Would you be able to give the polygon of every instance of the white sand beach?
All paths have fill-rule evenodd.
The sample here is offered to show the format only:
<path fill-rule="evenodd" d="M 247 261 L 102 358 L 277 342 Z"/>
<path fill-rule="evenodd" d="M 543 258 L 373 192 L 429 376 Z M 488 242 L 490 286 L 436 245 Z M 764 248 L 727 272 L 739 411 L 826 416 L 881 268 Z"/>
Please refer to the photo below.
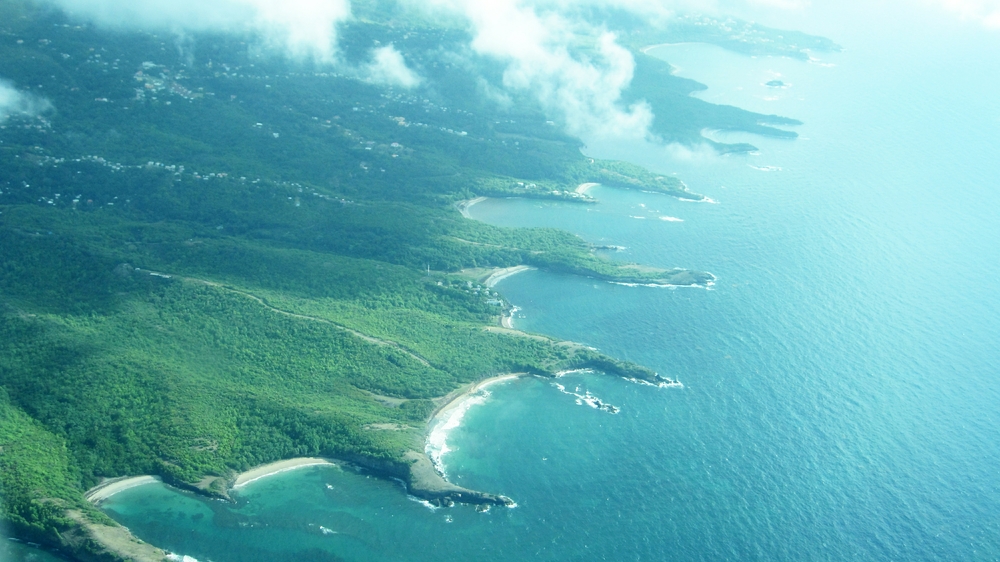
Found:
<path fill-rule="evenodd" d="M 528 373 L 507 373 L 479 381 L 464 388 L 453 392 L 446 397 L 444 404 L 435 411 L 428 426 L 432 428 L 453 409 L 460 405 L 470 396 L 481 390 L 490 386 L 501 382 L 515 379 L 521 377 L 528 376 Z"/>
<path fill-rule="evenodd" d="M 310 466 L 325 465 L 331 465 L 336 464 L 324 458 L 310 457 L 290 459 L 267 464 L 252 469 L 238 475 L 232 487 L 238 488 L 257 480 L 280 473 Z"/>
<path fill-rule="evenodd" d="M 487 197 L 478 197 L 473 199 L 469 200 L 460 201 L 456 203 L 456 206 L 463 217 L 468 218 L 472 218 L 468 211 L 471 207 L 479 203 L 488 199 Z"/>
<path fill-rule="evenodd" d="M 108 480 L 89 490 L 85 493 L 86 499 L 92 503 L 99 503 L 122 491 L 139 486 L 161 482 L 160 478 L 153 476 L 143 475 L 145 476 L 128 477 Z"/>
<path fill-rule="evenodd" d="M 498 269 L 493 272 L 482 284 L 491 289 L 499 282 L 504 279 L 525 271 L 533 270 L 536 268 L 524 265 L 520 265 L 518 266 Z"/>
<path fill-rule="evenodd" d="M 451 450 L 447 442 L 450 432 L 461 424 L 465 415 L 472 406 L 483 403 L 488 395 L 481 391 L 492 385 L 518 378 L 527 375 L 527 373 L 508 373 L 483 380 L 452 392 L 441 401 L 442 405 L 434 412 L 429 423 L 424 452 L 431 462 L 437 473 L 447 479 L 442 457 Z"/>

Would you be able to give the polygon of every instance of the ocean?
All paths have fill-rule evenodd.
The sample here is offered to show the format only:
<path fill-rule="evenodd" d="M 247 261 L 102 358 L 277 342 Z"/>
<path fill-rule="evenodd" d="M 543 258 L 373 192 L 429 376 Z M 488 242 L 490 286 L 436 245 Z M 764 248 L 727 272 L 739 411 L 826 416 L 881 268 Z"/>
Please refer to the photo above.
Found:
<path fill-rule="evenodd" d="M 1000 219 L 1000 34 L 923 4 L 899 11 L 882 5 L 814 9 L 803 22 L 793 13 L 774 16 L 782 25 L 829 36 L 846 47 L 843 53 L 817 55 L 814 61 L 744 56 L 703 44 L 668 45 L 650 51 L 710 88 L 698 95 L 709 101 L 801 119 L 794 141 L 707 130 L 714 140 L 752 142 L 760 153 L 720 157 L 705 151 L 587 138 L 587 155 L 626 159 L 679 178 L 717 203 L 691 203 L 656 194 L 595 187 L 596 207 L 518 199 L 484 201 L 469 209 L 474 218 L 498 225 L 563 227 L 593 242 L 626 246 L 613 257 L 650 265 L 707 270 L 719 278 L 711 289 L 630 287 L 532 270 L 503 280 L 497 288 L 519 308 L 514 327 L 592 345 L 611 355 L 646 365 L 683 383 L 683 388 L 655 388 L 593 373 L 569 374 L 555 381 L 526 378 L 491 385 L 449 433 L 442 466 L 459 485 L 512 496 L 518 507 L 478 513 L 470 506 L 434 509 L 407 497 L 399 484 L 339 467 L 310 467 L 257 481 L 241 489 L 239 506 L 198 498 L 153 484 L 113 495 L 103 509 L 146 541 L 204 562 L 366 560 L 778 560 L 1000 560 Z M 587 406 L 587 393 L 620 408 L 618 415 Z"/>

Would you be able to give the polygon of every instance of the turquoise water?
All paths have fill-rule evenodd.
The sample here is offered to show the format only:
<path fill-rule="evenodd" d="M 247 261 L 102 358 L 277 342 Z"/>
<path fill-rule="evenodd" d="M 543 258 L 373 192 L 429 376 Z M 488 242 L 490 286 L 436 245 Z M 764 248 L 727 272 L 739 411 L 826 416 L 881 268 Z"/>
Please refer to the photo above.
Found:
<path fill-rule="evenodd" d="M 29 545 L 8 540 L 6 537 L 0 536 L 0 560 L 7 561 L 30 562 L 60 562 L 62 559 L 56 557 L 49 553 Z"/>
<path fill-rule="evenodd" d="M 651 265 L 709 270 L 719 277 L 713 290 L 627 287 L 533 271 L 504 280 L 498 288 L 522 309 L 515 326 L 590 344 L 615 356 L 640 362 L 683 382 L 684 389 L 656 389 L 597 375 L 568 375 L 559 381 L 568 392 L 589 392 L 622 409 L 617 416 L 587 407 L 545 380 L 523 379 L 501 384 L 449 435 L 448 476 L 459 484 L 512 496 L 519 507 L 480 514 L 467 507 L 433 510 L 407 498 L 398 485 L 339 468 L 308 468 L 255 482 L 243 489 L 239 506 L 201 500 L 154 484 L 121 492 L 105 504 L 108 513 L 150 542 L 201 560 L 668 560 L 999 560 L 1000 546 L 1000 296 L 996 293 L 1000 264 L 1000 118 L 998 36 L 969 25 L 934 24 L 919 12 L 868 21 L 850 12 L 821 20 L 820 31 L 848 47 L 818 63 L 741 56 L 703 45 L 668 46 L 653 52 L 710 87 L 704 99 L 802 119 L 796 142 L 709 131 L 713 138 L 753 142 L 760 155 L 725 157 L 647 145 L 589 141 L 588 154 L 629 159 L 664 173 L 675 173 L 719 204 L 688 203 L 653 194 L 594 188 L 601 205 L 590 207 L 522 200 L 489 200 L 471 208 L 474 217 L 495 224 L 562 227 L 593 241 L 628 246 L 617 257 Z M 775 77 L 791 86 L 778 90 L 762 85 Z"/>

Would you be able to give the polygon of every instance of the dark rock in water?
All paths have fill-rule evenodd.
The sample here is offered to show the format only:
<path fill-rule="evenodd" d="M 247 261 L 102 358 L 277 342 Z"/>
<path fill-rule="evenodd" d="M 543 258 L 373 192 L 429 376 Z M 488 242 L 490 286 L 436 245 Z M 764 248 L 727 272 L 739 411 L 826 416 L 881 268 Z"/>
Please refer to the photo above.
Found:
<path fill-rule="evenodd" d="M 489 504 L 480 504 L 475 507 L 477 512 L 481 513 L 485 513 L 490 511 L 491 507 Z"/>
<path fill-rule="evenodd" d="M 783 81 L 779 80 L 770 80 L 772 81 L 768 81 L 765 85 L 769 87 L 775 88 L 779 88 L 787 86 L 786 85 Z"/>

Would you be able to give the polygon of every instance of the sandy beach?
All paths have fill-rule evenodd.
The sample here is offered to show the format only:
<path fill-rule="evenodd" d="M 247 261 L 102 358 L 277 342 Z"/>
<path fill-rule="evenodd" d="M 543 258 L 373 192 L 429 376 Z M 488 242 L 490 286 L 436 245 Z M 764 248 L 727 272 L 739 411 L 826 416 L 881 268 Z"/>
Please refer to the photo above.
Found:
<path fill-rule="evenodd" d="M 301 458 L 295 458 L 271 463 L 257 467 L 238 475 L 232 487 L 235 489 L 257 480 L 280 473 L 310 466 L 325 465 L 331 465 L 335 463 L 323 458 L 305 457 Z"/>
<path fill-rule="evenodd" d="M 592 188 L 601 184 L 597 183 L 592 182 L 588 183 L 583 183 L 578 186 L 575 190 L 576 193 L 581 194 L 585 194 Z"/>
<path fill-rule="evenodd" d="M 470 200 L 460 201 L 456 204 L 456 206 L 464 218 L 472 218 L 468 211 L 468 209 L 477 204 L 487 199 L 487 197 L 478 197 Z"/>
<path fill-rule="evenodd" d="M 161 482 L 160 478 L 153 476 L 136 476 L 109 480 L 92 488 L 85 493 L 86 499 L 92 503 L 99 503 L 120 492 L 134 487 Z"/>
<path fill-rule="evenodd" d="M 514 316 L 520 309 L 515 306 L 508 313 L 501 316 L 501 327 L 510 330 L 514 330 L 513 321 Z"/>
<path fill-rule="evenodd" d="M 499 282 L 504 279 L 522 272 L 535 269 L 532 267 L 524 265 L 520 265 L 518 266 L 498 269 L 493 272 L 482 284 L 491 289 Z"/>
<path fill-rule="evenodd" d="M 648 51 L 656 48 L 668 46 L 674 46 L 695 44 L 698 42 L 685 41 L 661 43 L 646 46 L 639 49 L 643 54 L 648 54 Z"/>
<path fill-rule="evenodd" d="M 473 406 L 484 403 L 488 394 L 483 392 L 486 387 L 528 375 L 526 373 L 510 373 L 485 379 L 455 391 L 440 400 L 441 405 L 434 413 L 428 423 L 423 455 L 414 453 L 413 459 L 417 460 L 411 473 L 415 486 L 425 490 L 433 496 L 456 486 L 447 481 L 446 467 L 443 460 L 444 456 L 452 450 L 448 445 L 448 437 L 453 430 L 461 425 L 466 414 Z M 496 503 L 511 506 L 515 505 L 513 501 L 502 496 L 494 496 L 470 490 L 462 490 L 462 494 L 451 498 L 457 501 L 466 501 L 463 497 L 472 498 L 475 503 Z"/>
<path fill-rule="evenodd" d="M 464 388 L 458 389 L 449 394 L 442 399 L 442 405 L 437 408 L 432 415 L 427 427 L 432 430 L 437 423 L 450 411 L 462 404 L 466 398 L 475 393 L 494 384 L 522 377 L 529 375 L 526 373 L 507 373 L 479 381 Z"/>

